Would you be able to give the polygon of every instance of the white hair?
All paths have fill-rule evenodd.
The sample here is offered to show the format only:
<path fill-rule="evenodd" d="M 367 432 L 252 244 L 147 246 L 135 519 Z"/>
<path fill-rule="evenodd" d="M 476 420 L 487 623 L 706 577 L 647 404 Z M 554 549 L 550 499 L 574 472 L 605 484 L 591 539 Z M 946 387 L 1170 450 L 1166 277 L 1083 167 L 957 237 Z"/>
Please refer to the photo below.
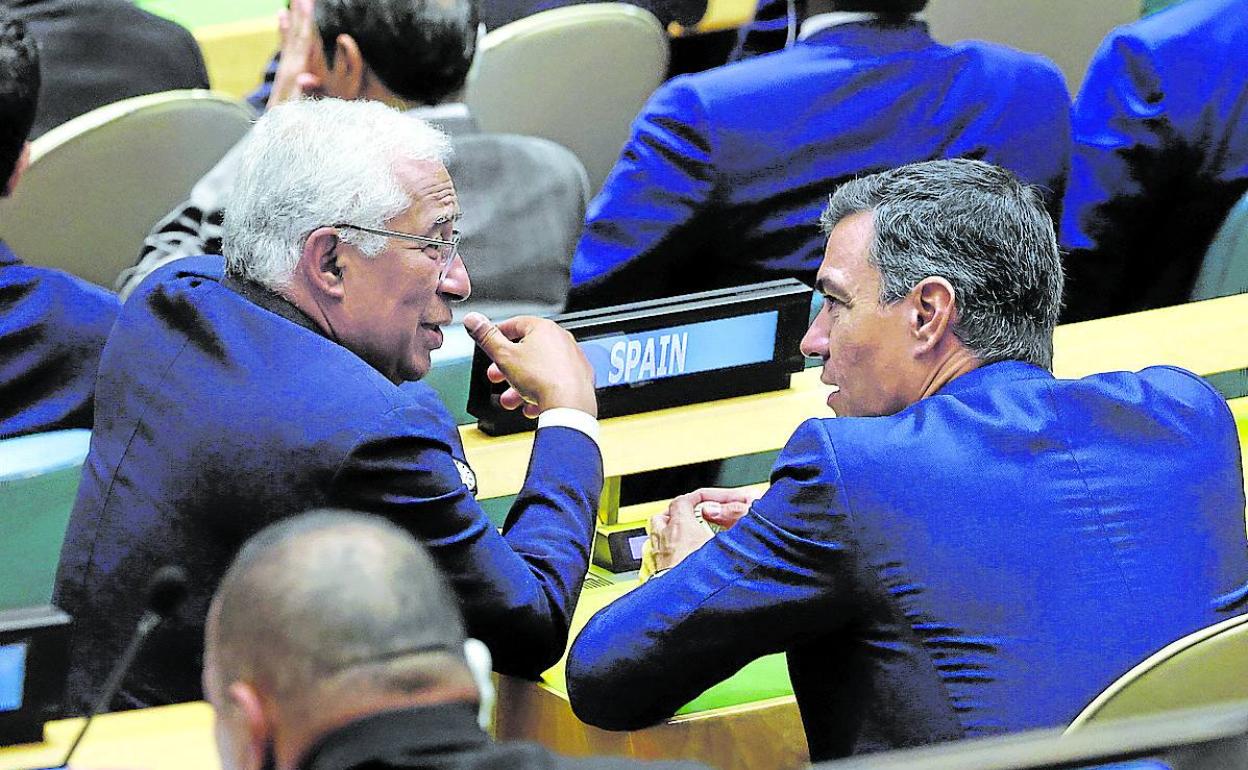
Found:
<path fill-rule="evenodd" d="M 318 227 L 346 223 L 377 229 L 412 205 L 409 195 L 394 173 L 397 161 L 447 161 L 451 146 L 445 134 L 421 120 L 374 101 L 346 101 L 335 99 L 308 99 L 285 103 L 268 111 L 251 130 L 242 153 L 238 176 L 225 208 L 223 246 L 227 272 L 279 292 L 288 287 L 308 235 Z M 345 229 L 339 236 L 371 256 L 381 251 L 385 238 Z"/>

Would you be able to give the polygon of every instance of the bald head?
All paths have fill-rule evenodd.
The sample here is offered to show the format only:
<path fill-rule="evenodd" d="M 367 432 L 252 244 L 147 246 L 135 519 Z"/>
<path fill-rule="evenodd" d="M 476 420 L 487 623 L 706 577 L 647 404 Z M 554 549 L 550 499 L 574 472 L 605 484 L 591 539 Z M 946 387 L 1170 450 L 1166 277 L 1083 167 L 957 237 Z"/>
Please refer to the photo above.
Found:
<path fill-rule="evenodd" d="M 474 701 L 476 691 L 463 660 L 464 631 L 453 597 L 427 552 L 406 532 L 383 519 L 339 511 L 318 511 L 277 523 L 260 532 L 246 544 L 222 580 L 210 609 L 205 644 L 205 688 L 215 706 L 229 705 L 231 684 L 243 681 L 277 705 L 280 720 L 305 720 L 312 714 L 343 722 L 359 713 L 338 713 L 344 706 L 343 693 L 351 692 L 348 709 L 355 712 L 450 700 Z"/>

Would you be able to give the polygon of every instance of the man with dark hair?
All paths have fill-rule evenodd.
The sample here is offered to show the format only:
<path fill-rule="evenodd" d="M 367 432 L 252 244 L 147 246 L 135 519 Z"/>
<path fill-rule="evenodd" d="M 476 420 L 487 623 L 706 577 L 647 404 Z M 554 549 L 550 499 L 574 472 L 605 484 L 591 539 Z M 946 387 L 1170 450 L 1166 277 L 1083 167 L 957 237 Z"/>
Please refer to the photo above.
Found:
<path fill-rule="evenodd" d="M 1248 8 L 1241 0 L 1189 0 L 1112 31 L 1094 55 L 1072 112 L 1074 138 L 1071 181 L 1066 197 L 1061 235 L 1071 277 L 1065 320 L 1076 321 L 1182 303 L 1190 297 L 1205 254 L 1229 211 L 1248 190 Z"/>
<path fill-rule="evenodd" d="M 63 428 L 88 428 L 92 426 L 94 384 L 100 353 L 117 312 L 119 303 L 111 293 L 60 271 L 26 265 L 0 240 L 0 438 Z M 28 135 L 35 119 L 40 85 L 40 62 L 36 44 L 24 23 L 0 11 L 0 173 L 4 197 L 11 196 L 29 162 L 30 148 Z"/>
<path fill-rule="evenodd" d="M 190 33 L 176 23 L 137 7 L 132 0 L 0 0 L 14 17 L 24 20 L 40 46 L 43 69 L 43 86 L 32 134 L 34 138 L 74 117 L 125 98 L 171 90 L 209 87 L 208 77 L 198 45 Z"/>
<path fill-rule="evenodd" d="M 216 714 L 218 748 L 224 770 L 349 770 L 353 768 L 491 768 L 556 770 L 562 768 L 693 770 L 704 766 L 685 762 L 641 763 L 619 758 L 564 759 L 532 743 L 495 744 L 478 724 L 478 687 L 465 656 L 465 632 L 452 596 L 425 549 L 407 533 L 382 519 L 343 511 L 321 510 L 273 524 L 251 538 L 225 573 L 210 607 L 206 630 L 203 689 Z"/>
<path fill-rule="evenodd" d="M 589 207 L 585 229 L 572 260 L 570 307 L 581 308 L 786 277 L 813 282 L 822 243 L 814 223 L 830 189 L 857 176 L 931 158 L 968 157 L 995 163 L 1042 187 L 1050 203 L 1061 198 L 1069 149 L 1069 99 L 1061 72 L 1045 57 L 972 40 L 948 46 L 931 39 L 925 22 L 910 12 L 926 4 L 916 0 L 812 0 L 793 46 L 782 52 L 675 79 L 659 88 L 641 113 L 614 169 Z"/>
<path fill-rule="evenodd" d="M 1224 399 L 1201 378 L 1170 366 L 1057 381 L 1050 372 L 1062 286 L 1060 259 L 1051 222 L 1037 193 L 1003 170 L 974 160 L 946 160 L 913 165 L 847 182 L 833 194 L 821 224 L 829 239 L 816 283 L 824 305 L 800 345 L 806 355 L 820 357 L 835 419 L 810 419 L 797 429 L 774 467 L 770 489 L 741 515 L 746 496 L 732 490 L 702 490 L 678 498 L 650 523 L 656 576 L 591 619 L 570 650 L 567 671 L 572 708 L 590 724 L 621 730 L 655 722 L 755 657 L 785 651 L 813 759 L 1066 723 L 1131 666 L 1175 639 L 1244 610 L 1248 600 L 1248 555 L 1244 540 L 1244 494 L 1235 424 Z M 694 516 L 699 505 L 703 519 L 731 527 L 715 537 Z"/>
<path fill-rule="evenodd" d="M 295 0 L 282 20 L 284 45 L 268 99 L 270 107 L 305 95 L 375 100 L 406 110 L 451 134 L 454 151 L 449 167 L 463 203 L 464 217 L 459 226 L 464 259 L 474 277 L 476 299 L 467 307 L 498 316 L 522 312 L 549 313 L 562 309 L 568 286 L 568 262 L 582 223 L 589 189 L 583 166 L 570 150 L 542 138 L 481 132 L 462 100 L 463 85 L 476 48 L 478 27 L 477 0 Z M 177 258 L 205 253 L 220 254 L 224 202 L 237 174 L 238 149 L 234 149 L 193 188 L 189 200 L 158 223 L 145 241 L 138 265 L 123 272 L 116 285 L 125 298 L 150 271 Z"/>

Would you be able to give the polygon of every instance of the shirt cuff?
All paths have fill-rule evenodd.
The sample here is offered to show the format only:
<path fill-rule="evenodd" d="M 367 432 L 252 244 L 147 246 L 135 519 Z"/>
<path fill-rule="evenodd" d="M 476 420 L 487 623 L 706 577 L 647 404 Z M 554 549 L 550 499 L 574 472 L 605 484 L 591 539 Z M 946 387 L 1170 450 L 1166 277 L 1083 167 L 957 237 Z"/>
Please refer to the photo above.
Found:
<path fill-rule="evenodd" d="M 556 407 L 544 411 L 538 416 L 537 425 L 538 429 L 546 427 L 564 427 L 581 431 L 597 444 L 599 439 L 599 424 L 596 418 L 581 410 L 569 407 Z"/>

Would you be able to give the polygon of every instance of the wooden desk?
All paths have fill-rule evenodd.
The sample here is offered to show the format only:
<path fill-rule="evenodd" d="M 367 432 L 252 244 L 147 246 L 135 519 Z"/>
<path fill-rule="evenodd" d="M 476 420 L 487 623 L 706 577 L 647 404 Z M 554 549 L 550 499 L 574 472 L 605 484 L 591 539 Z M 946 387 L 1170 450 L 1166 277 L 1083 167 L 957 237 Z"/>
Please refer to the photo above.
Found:
<path fill-rule="evenodd" d="M 75 769 L 178 770 L 220 770 L 213 734 L 213 718 L 211 708 L 205 703 L 190 703 L 172 706 L 102 715 L 96 719 L 79 748 L 71 767 Z M 81 718 L 51 722 L 44 727 L 47 743 L 0 748 L 0 770 L 22 770 L 26 768 L 51 766 L 60 761 L 81 724 Z"/>
<path fill-rule="evenodd" d="M 829 415 L 826 398 L 829 388 L 819 382 L 819 370 L 810 369 L 793 375 L 791 389 L 603 420 L 600 440 L 606 477 L 615 477 L 692 463 L 720 459 L 782 448 L 797 426 L 808 417 Z M 477 472 L 480 498 L 499 497 L 518 493 L 526 473 L 533 440 L 533 432 L 490 438 L 472 425 L 459 427 L 468 459 Z"/>

